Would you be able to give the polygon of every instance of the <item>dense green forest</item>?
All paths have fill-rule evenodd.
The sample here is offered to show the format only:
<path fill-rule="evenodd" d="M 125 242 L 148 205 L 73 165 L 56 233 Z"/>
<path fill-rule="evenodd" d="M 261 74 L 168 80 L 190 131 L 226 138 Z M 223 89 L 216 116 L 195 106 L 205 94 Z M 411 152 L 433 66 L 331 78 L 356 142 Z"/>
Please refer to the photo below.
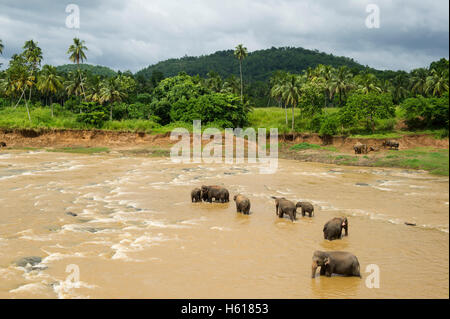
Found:
<path fill-rule="evenodd" d="M 87 64 L 81 64 L 78 66 L 74 64 L 64 64 L 66 65 L 57 66 L 56 69 L 58 72 L 67 74 L 71 72 L 77 71 L 77 66 L 82 71 L 84 71 L 93 75 L 96 75 L 104 77 L 113 77 L 117 75 L 117 72 L 107 67 L 103 66 Z"/>
<path fill-rule="evenodd" d="M 207 57 L 181 59 L 176 61 L 193 60 L 202 70 L 179 69 L 177 74 L 165 73 L 159 69 L 133 74 L 129 72 L 115 72 L 107 68 L 83 64 L 87 59 L 88 48 L 82 40 L 75 38 L 67 52 L 68 58 L 73 64 L 59 67 L 41 64 L 44 55 L 38 44 L 32 40 L 26 41 L 22 51 L 13 55 L 4 71 L 0 71 L 0 128 L 25 127 L 94 128 L 154 131 L 163 127 L 190 126 L 193 119 L 201 119 L 204 124 L 217 127 L 243 127 L 247 126 L 278 127 L 280 131 L 317 132 L 322 135 L 335 135 L 370 134 L 393 131 L 401 123 L 404 130 L 442 130 L 441 136 L 448 136 L 449 116 L 449 61 L 445 59 L 433 62 L 428 66 L 407 72 L 379 71 L 364 67 L 347 58 L 339 58 L 313 51 L 292 48 L 272 49 L 248 53 L 244 45 L 238 45 L 234 51 L 222 51 Z M 253 108 L 261 106 L 276 106 L 284 113 L 281 122 L 273 122 L 276 113 L 253 112 Z M 0 39 L 0 55 L 5 46 Z M 257 113 L 264 117 L 265 121 L 257 117 Z M 200 61 L 211 61 L 202 66 Z M 215 60 L 224 62 L 215 65 Z M 306 59 L 296 60 L 302 56 Z"/>
<path fill-rule="evenodd" d="M 300 73 L 309 68 L 313 68 L 320 64 L 329 65 L 335 67 L 346 66 L 353 70 L 361 70 L 365 67 L 346 57 L 338 57 L 331 54 L 299 48 L 290 47 L 276 48 L 272 47 L 272 49 L 260 50 L 249 53 L 242 65 L 245 69 L 244 82 L 249 83 L 260 81 L 268 81 L 274 71 L 279 70 L 295 73 Z M 190 76 L 199 75 L 204 78 L 209 72 L 213 71 L 219 74 L 222 78 L 226 78 L 239 75 L 239 66 L 236 62 L 233 49 L 224 51 L 219 51 L 209 55 L 205 55 L 198 57 L 184 57 L 177 59 L 170 59 L 150 66 L 136 73 L 136 75 L 142 75 L 146 78 L 149 79 L 154 71 L 159 71 L 168 77 L 177 75 L 180 72 L 185 72 Z"/>

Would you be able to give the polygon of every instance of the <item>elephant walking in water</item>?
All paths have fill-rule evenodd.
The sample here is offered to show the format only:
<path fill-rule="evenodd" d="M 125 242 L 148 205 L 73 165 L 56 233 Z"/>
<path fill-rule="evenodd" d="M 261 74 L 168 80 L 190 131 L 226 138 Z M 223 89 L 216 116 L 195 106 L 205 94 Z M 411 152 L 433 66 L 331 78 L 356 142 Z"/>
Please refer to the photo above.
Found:
<path fill-rule="evenodd" d="M 250 210 L 251 205 L 250 204 L 250 200 L 246 197 L 240 194 L 236 195 L 233 198 L 236 203 L 236 208 L 237 212 L 240 212 L 244 214 L 248 215 Z"/>
<path fill-rule="evenodd" d="M 357 257 L 352 254 L 348 252 L 338 251 L 325 252 L 321 251 L 315 251 L 312 258 L 312 278 L 315 278 L 316 271 L 319 266 L 320 268 L 320 275 L 324 275 L 330 277 L 333 273 L 336 274 L 348 276 L 356 276 L 361 278 L 360 271 L 360 265 Z"/>
<path fill-rule="evenodd" d="M 342 231 L 344 228 L 345 232 L 345 236 L 348 236 L 348 221 L 346 217 L 341 218 L 337 217 L 336 217 L 327 222 L 324 226 L 323 231 L 324 235 L 324 239 L 330 240 L 341 239 L 342 237 Z"/>
<path fill-rule="evenodd" d="M 211 203 L 213 198 L 217 201 L 222 203 L 229 202 L 229 194 L 228 190 L 223 187 L 214 185 L 215 186 L 207 186 L 203 185 L 201 189 L 201 196 L 204 201 L 207 201 Z"/>
<path fill-rule="evenodd" d="M 200 202 L 202 200 L 201 197 L 201 190 L 200 188 L 196 188 L 191 191 L 191 201 L 194 202 Z"/>
<path fill-rule="evenodd" d="M 301 207 L 301 211 L 303 218 L 308 212 L 310 218 L 311 217 L 314 215 L 314 207 L 311 203 L 307 202 L 297 202 L 296 207 Z"/>
<path fill-rule="evenodd" d="M 280 198 L 274 197 L 272 196 L 271 198 L 275 199 L 276 207 L 276 214 L 281 218 L 283 218 L 284 214 L 288 214 L 292 222 L 296 220 L 296 205 L 292 202 L 284 198 Z"/>

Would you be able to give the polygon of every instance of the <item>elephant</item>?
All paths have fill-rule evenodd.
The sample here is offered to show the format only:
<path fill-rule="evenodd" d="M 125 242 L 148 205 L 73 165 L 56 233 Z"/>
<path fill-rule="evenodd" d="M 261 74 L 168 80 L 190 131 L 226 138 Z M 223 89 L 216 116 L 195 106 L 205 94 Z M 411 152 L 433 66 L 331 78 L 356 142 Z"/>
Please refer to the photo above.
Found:
<path fill-rule="evenodd" d="M 362 278 L 360 272 L 360 265 L 358 260 L 356 256 L 348 252 L 338 251 L 322 252 L 324 251 L 315 251 L 312 258 L 312 278 L 315 278 L 316 271 L 319 266 L 320 268 L 320 275 L 330 277 L 333 273 L 336 274 L 348 276 L 356 276 Z"/>
<path fill-rule="evenodd" d="M 311 218 L 314 214 L 314 207 L 311 203 L 307 202 L 299 202 L 301 201 L 297 202 L 296 207 L 301 207 L 302 216 L 304 217 L 306 214 L 307 212 Z"/>
<path fill-rule="evenodd" d="M 341 239 L 342 237 L 342 229 L 346 230 L 345 231 L 345 236 L 348 236 L 348 221 L 346 217 L 341 218 L 337 217 L 328 221 L 324 226 L 323 231 L 324 235 L 324 239 L 330 240 Z"/>
<path fill-rule="evenodd" d="M 382 145 L 384 146 L 382 147 L 390 147 L 390 149 L 393 149 L 398 150 L 399 146 L 399 142 L 391 140 L 388 140 L 384 141 Z"/>
<path fill-rule="evenodd" d="M 283 218 L 284 214 L 288 214 L 292 222 L 296 220 L 296 213 L 297 213 L 296 209 L 296 205 L 292 202 L 284 198 L 279 198 L 272 196 L 271 198 L 275 199 L 276 207 L 276 213 L 279 218 Z"/>
<path fill-rule="evenodd" d="M 363 144 L 359 142 L 355 144 L 353 148 L 355 152 L 355 154 L 366 154 L 368 153 L 368 149 L 366 144 Z"/>
<path fill-rule="evenodd" d="M 233 198 L 236 203 L 236 208 L 237 212 L 240 212 L 247 215 L 249 214 L 250 208 L 251 207 L 250 200 L 246 197 L 240 194 L 236 195 Z"/>
<path fill-rule="evenodd" d="M 202 200 L 201 197 L 201 195 L 202 193 L 200 188 L 196 188 L 191 191 L 191 201 L 194 202 L 198 202 Z"/>
<path fill-rule="evenodd" d="M 5 142 L 0 142 L 0 148 L 5 147 L 7 146 Z"/>
<path fill-rule="evenodd" d="M 217 201 L 222 202 L 222 203 L 229 202 L 229 194 L 228 190 L 220 186 L 215 185 L 213 186 L 207 186 L 203 185 L 201 189 L 201 196 L 204 201 L 207 201 L 211 203 L 213 198 Z"/>

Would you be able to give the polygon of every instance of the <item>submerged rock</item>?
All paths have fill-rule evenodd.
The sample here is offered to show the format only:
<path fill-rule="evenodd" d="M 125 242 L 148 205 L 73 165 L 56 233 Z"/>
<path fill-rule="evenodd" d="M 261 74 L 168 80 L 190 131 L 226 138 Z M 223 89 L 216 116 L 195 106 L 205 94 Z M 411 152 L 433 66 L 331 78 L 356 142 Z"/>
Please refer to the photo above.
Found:
<path fill-rule="evenodd" d="M 405 222 L 405 225 L 410 226 L 417 226 L 417 224 L 415 223 Z"/>
<path fill-rule="evenodd" d="M 74 217 L 79 216 L 77 214 L 69 211 L 70 212 L 66 212 L 66 215 L 69 215 Z"/>
<path fill-rule="evenodd" d="M 357 183 L 354 185 L 361 186 L 371 186 L 369 184 L 365 183 Z"/>
<path fill-rule="evenodd" d="M 37 256 L 28 256 L 30 257 L 25 257 L 20 259 L 15 262 L 16 265 L 20 267 L 26 267 L 29 263 L 29 265 L 34 266 L 42 262 L 42 258 Z"/>

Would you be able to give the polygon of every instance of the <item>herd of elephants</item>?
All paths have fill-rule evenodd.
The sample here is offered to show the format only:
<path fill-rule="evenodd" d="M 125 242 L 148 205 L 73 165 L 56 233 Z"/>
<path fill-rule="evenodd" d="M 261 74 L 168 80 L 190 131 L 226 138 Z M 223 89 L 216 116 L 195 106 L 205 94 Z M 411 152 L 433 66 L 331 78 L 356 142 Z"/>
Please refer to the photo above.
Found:
<path fill-rule="evenodd" d="M 329 277 L 333 274 L 348 276 L 357 276 L 361 278 L 359 261 L 356 256 L 348 252 L 338 251 L 315 251 L 312 258 L 312 278 L 315 278 L 317 268 L 320 268 L 320 275 L 325 275 Z M 314 217 L 314 205 L 308 202 L 299 202 L 295 203 L 284 198 L 272 197 L 275 201 L 276 211 L 277 216 L 281 219 L 285 215 L 289 216 L 292 222 L 296 220 L 297 210 L 299 207 L 304 218 L 307 213 L 309 217 Z M 211 186 L 204 185 L 200 188 L 196 188 L 191 191 L 191 202 L 207 202 L 212 203 L 213 198 L 215 202 L 224 203 L 229 202 L 229 191 L 224 187 L 215 185 Z M 348 236 L 348 221 L 346 217 L 341 218 L 337 217 L 330 220 L 324 225 L 323 231 L 325 240 L 334 240 L 341 239 L 343 235 L 343 230 L 345 230 L 345 236 Z M 250 211 L 251 204 L 249 199 L 240 193 L 232 197 L 236 204 L 236 212 L 248 215 Z"/>

